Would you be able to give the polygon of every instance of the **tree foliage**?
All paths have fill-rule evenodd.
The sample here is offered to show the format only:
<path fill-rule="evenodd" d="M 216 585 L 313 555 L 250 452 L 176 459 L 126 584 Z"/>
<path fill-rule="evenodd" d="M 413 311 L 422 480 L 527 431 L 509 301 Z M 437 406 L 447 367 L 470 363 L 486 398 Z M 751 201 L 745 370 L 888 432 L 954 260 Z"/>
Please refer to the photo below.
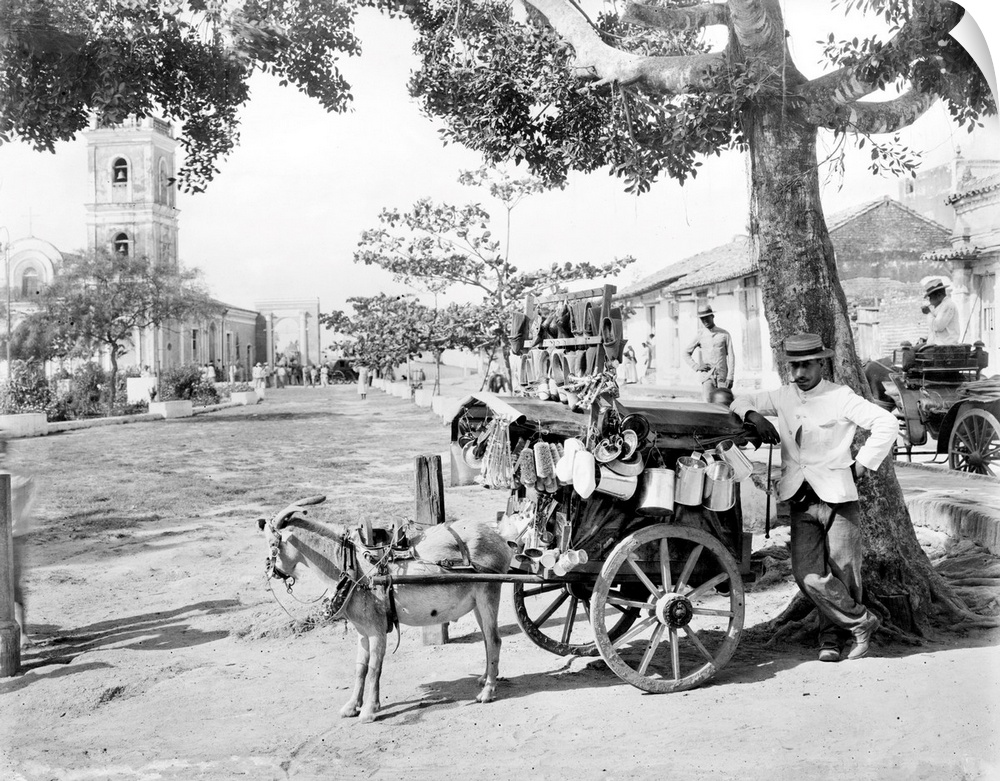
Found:
<path fill-rule="evenodd" d="M 645 191 L 663 174 L 682 182 L 697 173 L 699 157 L 735 147 L 746 150 L 746 113 L 763 102 L 779 101 L 824 127 L 865 137 L 900 126 L 890 109 L 858 104 L 859 99 L 887 86 L 908 87 L 918 96 L 941 96 L 959 124 L 996 110 L 988 85 L 970 55 L 948 33 L 961 18 L 962 8 L 944 0 L 841 0 L 833 5 L 883 17 L 891 37 L 827 41 L 824 55 L 833 70 L 828 77 L 810 80 L 803 76 L 786 50 L 780 8 L 773 0 L 737 0 L 693 6 L 686 0 L 667 0 L 656 4 L 626 3 L 624 14 L 607 10 L 591 23 L 582 9 L 567 0 L 525 0 L 533 12 L 519 20 L 510 4 L 497 0 L 472 5 L 461 0 L 408 4 L 407 8 L 420 37 L 415 47 L 422 64 L 411 80 L 411 91 L 429 115 L 445 121 L 444 138 L 481 151 L 489 162 L 525 161 L 532 172 L 550 182 L 563 182 L 569 170 L 590 171 L 604 167 L 625 180 L 628 191 Z M 728 44 L 723 52 L 710 52 L 697 32 L 712 25 L 729 27 Z M 875 160 L 890 167 L 899 157 L 892 145 L 875 143 Z M 772 34 L 764 52 L 760 33 Z"/>
<path fill-rule="evenodd" d="M 136 331 L 176 320 L 213 314 L 219 306 L 201 289 L 197 273 L 155 264 L 149 260 L 103 250 L 66 258 L 51 284 L 43 293 L 39 326 L 50 334 L 54 355 L 87 357 L 103 351 L 111 360 L 111 388 L 116 386 L 118 359 L 131 348 Z M 114 391 L 109 402 L 114 405 Z"/>
<path fill-rule="evenodd" d="M 347 300 L 354 310 L 352 315 L 339 310 L 321 315 L 324 326 L 342 336 L 331 345 L 341 350 L 357 364 L 370 367 L 385 373 L 415 357 L 420 357 L 427 351 L 438 361 L 442 352 L 448 349 L 478 349 L 492 336 L 484 330 L 477 307 L 453 303 L 442 309 L 428 307 L 410 295 L 394 296 L 383 293 L 372 297 L 353 297 Z"/>
<path fill-rule="evenodd" d="M 114 125 L 130 115 L 159 115 L 179 122 L 186 160 L 178 175 L 185 189 L 201 191 L 217 172 L 217 160 L 227 154 L 238 141 L 239 110 L 249 97 L 248 80 L 255 70 L 272 73 L 320 102 L 329 111 L 343 112 L 350 103 L 350 90 L 337 65 L 339 56 L 357 54 L 360 46 L 351 29 L 356 8 L 350 0 L 333 3 L 322 0 L 278 0 L 235 2 L 221 0 L 0 0 L 0 141 L 20 138 L 40 150 L 52 150 L 57 141 L 70 139 L 87 127 L 93 113 L 100 125 Z"/>
<path fill-rule="evenodd" d="M 598 265 L 559 259 L 537 270 L 522 270 L 510 260 L 509 251 L 512 212 L 526 198 L 545 189 L 545 184 L 536 177 L 513 178 L 501 172 L 482 169 L 461 174 L 459 181 L 470 186 L 486 186 L 505 209 L 505 235 L 502 239 L 494 235 L 495 225 L 490 213 L 479 203 L 471 203 L 461 206 L 438 203 L 429 198 L 420 199 L 408 212 L 384 208 L 379 216 L 379 227 L 363 231 L 354 261 L 387 269 L 397 280 L 439 291 L 455 287 L 463 287 L 479 292 L 483 297 L 477 309 L 482 335 L 489 338 L 480 345 L 490 352 L 507 351 L 509 336 L 507 325 L 511 311 L 519 307 L 526 293 L 581 279 L 595 279 L 614 276 L 634 260 L 630 256 Z"/>

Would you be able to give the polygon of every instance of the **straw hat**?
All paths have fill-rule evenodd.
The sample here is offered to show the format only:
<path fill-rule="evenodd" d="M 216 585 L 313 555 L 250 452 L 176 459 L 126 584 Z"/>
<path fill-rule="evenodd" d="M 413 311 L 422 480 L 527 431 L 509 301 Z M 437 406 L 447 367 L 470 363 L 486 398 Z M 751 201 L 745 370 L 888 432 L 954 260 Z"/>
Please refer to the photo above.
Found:
<path fill-rule="evenodd" d="M 834 350 L 824 347 L 821 337 L 815 334 L 801 333 L 787 337 L 784 342 L 784 348 L 780 358 L 785 361 L 803 361 L 834 356 Z"/>
<path fill-rule="evenodd" d="M 713 308 L 707 304 L 702 304 L 697 306 L 697 314 L 698 318 L 703 318 L 715 315 Z"/>
<path fill-rule="evenodd" d="M 929 297 L 933 294 L 940 292 L 946 292 L 946 286 L 943 280 L 937 278 L 928 281 L 925 286 L 925 297 Z"/>

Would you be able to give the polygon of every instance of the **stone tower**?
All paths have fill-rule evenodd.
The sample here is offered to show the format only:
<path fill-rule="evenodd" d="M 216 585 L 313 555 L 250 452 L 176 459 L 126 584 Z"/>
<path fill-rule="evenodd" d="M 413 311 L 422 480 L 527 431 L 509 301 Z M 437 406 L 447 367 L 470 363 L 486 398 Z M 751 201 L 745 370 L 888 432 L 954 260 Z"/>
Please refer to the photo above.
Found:
<path fill-rule="evenodd" d="M 85 206 L 89 250 L 105 249 L 151 259 L 158 265 L 177 266 L 178 211 L 175 207 L 175 189 L 174 185 L 176 140 L 169 123 L 156 118 L 128 119 L 121 124 L 106 128 L 93 128 L 87 131 L 89 185 L 92 201 Z"/>

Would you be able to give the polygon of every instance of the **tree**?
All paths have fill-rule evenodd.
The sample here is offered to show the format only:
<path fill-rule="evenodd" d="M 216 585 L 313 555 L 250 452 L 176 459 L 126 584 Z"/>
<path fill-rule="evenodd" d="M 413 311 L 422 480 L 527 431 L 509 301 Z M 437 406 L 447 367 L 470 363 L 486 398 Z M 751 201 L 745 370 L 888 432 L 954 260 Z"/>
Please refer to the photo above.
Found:
<path fill-rule="evenodd" d="M 11 335 L 11 354 L 12 360 L 30 361 L 41 363 L 59 357 L 56 348 L 56 336 L 44 312 L 34 312 L 22 319 L 14 329 Z M 6 338 L 1 338 L 0 343 L 0 351 L 4 350 Z"/>
<path fill-rule="evenodd" d="M 456 285 L 478 290 L 483 295 L 478 317 L 491 337 L 484 345 L 493 359 L 498 351 L 507 356 L 510 348 L 509 321 L 511 313 L 520 307 L 525 294 L 574 280 L 613 276 L 632 262 L 634 258 L 626 257 L 600 265 L 557 260 L 547 267 L 531 271 L 521 270 L 511 262 L 509 254 L 512 211 L 526 198 L 547 188 L 537 177 L 512 178 L 505 173 L 484 168 L 473 172 L 463 172 L 458 181 L 471 186 L 489 186 L 491 195 L 504 205 L 504 241 L 494 238 L 490 214 L 477 202 L 460 207 L 436 203 L 429 198 L 420 199 L 409 212 L 402 213 L 395 209 L 383 209 L 379 216 L 380 226 L 363 232 L 354 261 L 377 266 L 390 272 L 397 280 L 410 284 L 422 284 L 432 290 L 441 291 Z"/>
<path fill-rule="evenodd" d="M 491 337 L 483 328 L 477 307 L 452 303 L 443 309 L 427 307 L 411 295 L 395 296 L 381 294 L 373 297 L 354 297 L 347 300 L 354 310 L 353 317 L 339 310 L 320 316 L 325 327 L 343 336 L 332 344 L 358 363 L 386 373 L 425 352 L 431 352 L 437 367 L 444 349 L 478 349 Z"/>
<path fill-rule="evenodd" d="M 187 160 L 177 176 L 186 190 L 201 191 L 217 172 L 216 161 L 231 150 L 238 139 L 239 109 L 249 98 L 248 80 L 255 70 L 271 73 L 316 99 L 329 111 L 345 111 L 352 95 L 338 68 L 339 56 L 359 53 L 359 44 L 351 31 L 355 11 L 353 2 L 328 3 L 323 0 L 287 0 L 267 3 L 218 0 L 111 0 L 99 3 L 68 0 L 0 0 L 0 143 L 18 137 L 40 150 L 52 150 L 56 141 L 70 139 L 87 126 L 93 112 L 101 125 L 113 125 L 132 115 L 158 114 L 178 122 Z"/>
<path fill-rule="evenodd" d="M 109 407 L 114 407 L 118 375 L 118 359 L 130 349 L 137 330 L 191 317 L 211 315 L 219 306 L 199 287 L 198 274 L 155 264 L 145 258 L 135 258 L 124 254 L 99 251 L 67 258 L 42 297 L 42 315 L 52 339 L 53 351 L 57 356 L 91 356 L 104 350 L 111 365 Z"/>

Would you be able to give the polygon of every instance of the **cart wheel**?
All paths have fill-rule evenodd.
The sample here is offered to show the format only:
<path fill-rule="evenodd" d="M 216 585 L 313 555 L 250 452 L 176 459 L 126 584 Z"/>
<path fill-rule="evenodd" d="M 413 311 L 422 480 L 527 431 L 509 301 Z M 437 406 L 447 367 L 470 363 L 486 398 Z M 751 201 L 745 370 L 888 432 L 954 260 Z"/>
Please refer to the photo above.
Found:
<path fill-rule="evenodd" d="M 969 407 L 960 412 L 953 427 L 949 443 L 949 464 L 952 469 L 979 474 L 994 476 L 998 475 L 996 463 L 1000 458 L 1000 422 L 992 412 L 976 407 Z"/>
<path fill-rule="evenodd" d="M 596 582 L 590 609 L 595 638 L 601 657 L 620 678 L 642 690 L 660 694 L 688 689 L 705 682 L 728 662 L 737 646 L 744 622 L 744 587 L 735 560 L 718 539 L 700 529 L 662 524 L 641 529 L 620 541 L 604 564 Z M 631 607 L 638 608 L 641 616 L 632 628 L 615 640 L 604 629 L 607 611 Z M 642 594 L 626 601 L 615 594 L 630 583 L 639 585 Z"/>
<path fill-rule="evenodd" d="M 535 585 L 514 584 L 513 596 L 517 623 L 528 637 L 538 646 L 557 655 L 597 656 L 597 647 L 594 641 L 588 612 L 592 589 L 591 584 L 554 582 Z M 616 639 L 633 625 L 640 612 L 636 608 L 616 606 L 607 616 L 607 634 Z"/>

